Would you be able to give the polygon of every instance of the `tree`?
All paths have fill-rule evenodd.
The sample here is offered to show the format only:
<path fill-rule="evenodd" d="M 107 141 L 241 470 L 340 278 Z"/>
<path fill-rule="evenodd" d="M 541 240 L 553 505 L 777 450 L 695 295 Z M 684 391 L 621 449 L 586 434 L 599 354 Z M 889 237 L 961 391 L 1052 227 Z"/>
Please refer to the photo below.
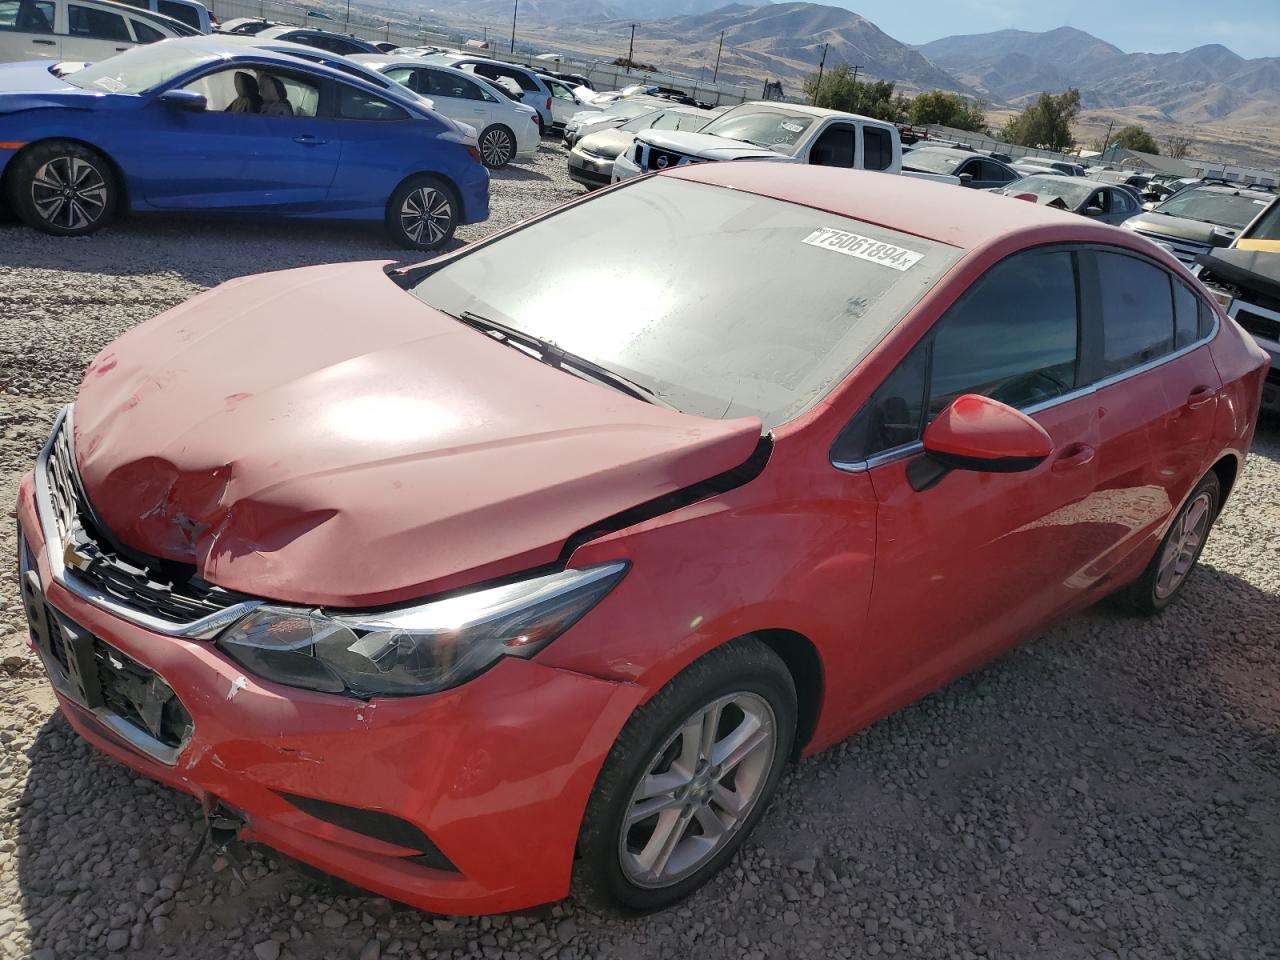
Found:
<path fill-rule="evenodd" d="M 1047 92 L 1041 93 L 1037 101 L 1027 107 L 1005 125 L 1001 137 L 1005 142 L 1059 152 L 1064 152 L 1074 144 L 1071 128 L 1080 111 L 1080 94 L 1077 88 L 1071 88 L 1062 94 L 1054 95 Z"/>
<path fill-rule="evenodd" d="M 985 104 L 967 99 L 961 95 L 940 90 L 936 90 L 916 96 L 910 103 L 910 123 L 917 125 L 937 124 L 964 130 L 989 134 L 985 116 Z"/>
<path fill-rule="evenodd" d="M 821 107 L 849 112 L 893 122 L 900 122 L 905 119 L 906 99 L 896 92 L 895 84 L 890 81 L 862 81 L 854 79 L 852 68 L 847 64 L 841 64 L 819 77 L 816 73 L 806 79 L 804 87 L 806 101 Z"/>
<path fill-rule="evenodd" d="M 1115 146 L 1134 151 L 1151 154 L 1160 154 L 1159 147 L 1155 139 L 1142 127 L 1134 125 L 1121 128 L 1114 136 L 1109 146 Z"/>
<path fill-rule="evenodd" d="M 1186 136 L 1178 134 L 1170 134 L 1164 138 L 1165 154 L 1173 159 L 1185 159 L 1194 140 L 1193 136 Z"/>

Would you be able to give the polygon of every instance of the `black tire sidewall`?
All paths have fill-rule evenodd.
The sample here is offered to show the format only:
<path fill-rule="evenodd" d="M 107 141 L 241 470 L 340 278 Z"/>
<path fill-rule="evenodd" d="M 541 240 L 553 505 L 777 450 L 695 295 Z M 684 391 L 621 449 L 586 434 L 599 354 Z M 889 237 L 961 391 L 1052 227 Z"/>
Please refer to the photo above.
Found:
<path fill-rule="evenodd" d="M 1136 593 L 1130 604 L 1140 612 L 1155 614 L 1163 611 L 1181 595 L 1197 566 L 1221 507 L 1222 494 L 1220 481 L 1214 472 L 1210 471 L 1196 486 L 1183 502 L 1143 576 L 1135 585 Z M 1181 582 L 1166 598 L 1156 597 L 1156 585 L 1159 575 L 1160 560 L 1182 516 L 1198 496 L 1207 490 L 1211 496 L 1211 518 L 1205 536 L 1200 543 L 1191 568 Z"/>
<path fill-rule="evenodd" d="M 14 214 L 26 225 L 50 235 L 72 237 L 90 235 L 105 226 L 113 217 L 119 203 L 119 185 L 112 166 L 100 153 L 80 143 L 62 140 L 51 140 L 29 148 L 12 161 L 11 171 L 8 177 L 8 203 Z M 102 178 L 107 192 L 107 199 L 102 215 L 88 227 L 78 229 L 61 227 L 47 222 L 36 209 L 31 194 L 31 183 L 36 171 L 45 163 L 63 156 L 70 156 L 92 164 Z"/>
<path fill-rule="evenodd" d="M 385 218 L 385 226 L 390 236 L 396 243 L 405 248 L 423 251 L 439 250 L 451 242 L 461 217 L 461 203 L 457 192 L 448 184 L 439 178 L 431 175 L 420 175 L 408 179 L 395 190 L 388 201 Z M 433 244 L 422 244 L 413 241 L 401 227 L 399 212 L 405 198 L 413 191 L 423 187 L 431 187 L 443 193 L 449 198 L 453 214 L 453 221 L 442 240 Z"/>
<path fill-rule="evenodd" d="M 494 170 L 501 169 L 510 164 L 515 155 L 516 147 L 514 135 L 505 125 L 495 124 L 487 128 L 480 134 L 479 141 L 481 149 L 482 162 L 487 169 Z M 509 153 L 506 161 L 496 166 L 491 166 L 483 161 L 483 143 L 486 137 L 494 133 L 500 133 L 506 137 L 509 145 Z"/>
<path fill-rule="evenodd" d="M 661 909 L 685 898 L 710 879 L 731 860 L 767 810 L 785 770 L 795 736 L 797 712 L 795 685 L 780 658 L 758 640 L 747 638 L 714 651 L 699 660 L 633 714 L 603 766 L 585 815 L 579 845 L 580 859 L 574 892 L 598 909 L 629 915 L 641 914 Z M 733 838 L 699 870 L 672 886 L 656 889 L 635 886 L 623 873 L 617 851 L 622 821 L 636 784 L 657 752 L 692 714 L 716 698 L 734 692 L 750 692 L 763 697 L 774 711 L 775 730 L 773 763 L 761 795 Z"/>

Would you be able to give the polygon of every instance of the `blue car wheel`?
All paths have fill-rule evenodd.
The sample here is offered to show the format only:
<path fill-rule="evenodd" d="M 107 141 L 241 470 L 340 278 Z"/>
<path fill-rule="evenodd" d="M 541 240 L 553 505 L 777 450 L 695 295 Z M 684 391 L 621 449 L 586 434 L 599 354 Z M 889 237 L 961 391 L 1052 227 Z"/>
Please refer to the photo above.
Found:
<path fill-rule="evenodd" d="M 90 234 L 104 226 L 114 214 L 118 197 L 116 179 L 110 164 L 98 153 L 80 144 L 68 141 L 50 141 L 35 146 L 17 158 L 8 181 L 10 205 L 17 215 L 31 227 L 53 235 L 78 236 Z"/>
<path fill-rule="evenodd" d="M 460 218 L 460 204 L 453 189 L 436 177 L 421 175 L 409 179 L 394 192 L 387 206 L 386 225 L 391 236 L 398 244 L 412 249 L 431 250 L 440 248 L 452 239 Z"/>

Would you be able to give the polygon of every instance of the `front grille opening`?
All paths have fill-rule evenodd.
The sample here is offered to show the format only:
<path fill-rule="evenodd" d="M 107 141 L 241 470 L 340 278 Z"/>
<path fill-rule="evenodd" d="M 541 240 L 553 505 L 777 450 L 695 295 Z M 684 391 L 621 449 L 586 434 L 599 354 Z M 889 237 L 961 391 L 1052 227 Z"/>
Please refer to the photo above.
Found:
<path fill-rule="evenodd" d="M 99 687 L 106 707 L 122 719 L 166 746 L 175 749 L 180 747 L 190 738 L 193 722 L 191 716 L 165 681 L 152 671 L 99 640 L 94 638 L 94 651 Z"/>
<path fill-rule="evenodd" d="M 185 625 L 221 611 L 248 598 L 203 581 L 196 574 L 195 567 L 143 555 L 116 543 L 94 512 L 78 479 L 68 426 L 64 421 L 53 441 L 45 470 L 54 516 L 62 542 L 69 545 L 78 560 L 67 574 L 82 580 L 121 605 L 175 625 Z"/>
<path fill-rule="evenodd" d="M 385 812 L 355 807 L 303 796 L 280 792 L 280 796 L 308 815 L 346 830 L 401 847 L 418 851 L 417 856 L 405 857 L 405 861 L 438 870 L 459 872 L 457 868 L 420 828 L 406 820 Z"/>

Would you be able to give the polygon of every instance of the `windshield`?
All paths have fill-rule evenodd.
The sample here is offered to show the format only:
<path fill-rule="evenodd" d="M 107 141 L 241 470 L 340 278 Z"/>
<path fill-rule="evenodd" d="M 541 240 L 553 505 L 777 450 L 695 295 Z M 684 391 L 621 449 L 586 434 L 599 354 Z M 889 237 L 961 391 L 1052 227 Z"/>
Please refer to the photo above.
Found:
<path fill-rule="evenodd" d="M 1039 197 L 1060 197 L 1069 208 L 1074 209 L 1081 204 L 1097 189 L 1097 185 L 1088 182 L 1082 183 L 1055 177 L 1037 176 L 1029 176 L 1013 182 L 998 192 L 1012 196 L 1029 193 Z"/>
<path fill-rule="evenodd" d="M 1249 239 L 1254 240 L 1280 241 L 1280 202 L 1266 201 L 1270 203 L 1270 207 L 1247 234 Z"/>
<path fill-rule="evenodd" d="M 1191 189 L 1179 193 L 1156 208 L 1154 212 L 1203 222 L 1234 229 L 1242 228 L 1255 218 L 1268 203 L 1266 199 L 1211 190 Z"/>
<path fill-rule="evenodd" d="M 753 106 L 750 110 L 732 110 L 722 115 L 706 126 L 701 132 L 747 143 L 793 156 L 802 137 L 816 119 L 809 115 Z"/>
<path fill-rule="evenodd" d="M 544 340 L 640 384 L 677 409 L 710 418 L 760 417 L 767 429 L 792 418 L 825 396 L 882 338 L 959 257 L 959 249 L 836 215 L 740 191 L 664 177 L 643 179 L 556 212 L 494 242 L 478 245 L 423 279 L 412 291 L 423 302 L 457 317 L 468 311 Z M 638 243 L 636 237 L 662 237 L 662 243 Z"/>
<path fill-rule="evenodd" d="M 136 47 L 69 74 L 65 79 L 76 86 L 118 94 L 139 94 L 156 88 L 202 64 L 210 63 L 218 59 L 215 54 L 178 42 L 169 42 Z"/>
<path fill-rule="evenodd" d="M 912 150 L 904 159 L 903 164 L 907 168 L 926 172 L 942 174 L 952 174 L 959 165 L 970 157 L 967 153 L 958 155 L 950 153 L 925 149 Z"/>

